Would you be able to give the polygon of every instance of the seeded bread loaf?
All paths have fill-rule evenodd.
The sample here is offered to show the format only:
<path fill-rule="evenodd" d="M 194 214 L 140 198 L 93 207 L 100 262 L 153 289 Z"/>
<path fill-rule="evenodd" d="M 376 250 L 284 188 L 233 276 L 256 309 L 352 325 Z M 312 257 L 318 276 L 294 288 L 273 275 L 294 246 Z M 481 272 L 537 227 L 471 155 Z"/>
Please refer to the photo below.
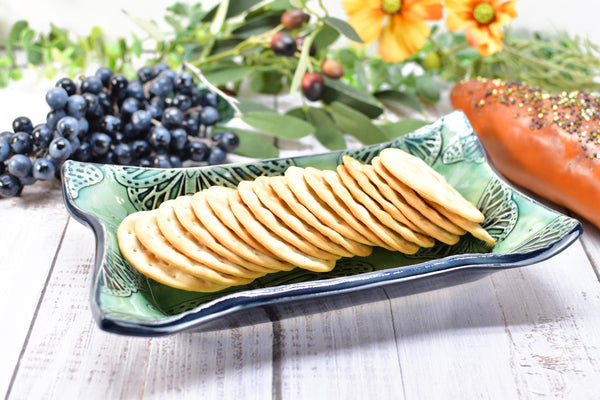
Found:
<path fill-rule="evenodd" d="M 494 166 L 509 180 L 541 196 L 574 211 L 600 228 L 600 98 L 584 92 L 572 92 L 553 95 L 520 83 L 508 83 L 496 80 L 476 79 L 457 83 L 450 94 L 452 105 L 465 113 L 483 144 Z"/>

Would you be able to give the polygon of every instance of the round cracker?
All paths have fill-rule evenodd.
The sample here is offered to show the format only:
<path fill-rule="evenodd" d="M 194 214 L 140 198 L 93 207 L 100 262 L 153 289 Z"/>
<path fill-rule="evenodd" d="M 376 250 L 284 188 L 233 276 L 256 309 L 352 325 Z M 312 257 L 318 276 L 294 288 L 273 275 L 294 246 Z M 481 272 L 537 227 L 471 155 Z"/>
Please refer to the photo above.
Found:
<path fill-rule="evenodd" d="M 195 261 L 204 262 L 207 256 L 220 256 L 229 262 L 215 264 L 211 266 L 219 272 L 230 275 L 246 278 L 255 278 L 263 276 L 270 271 L 264 271 L 260 272 L 250 269 L 244 267 L 243 264 L 250 264 L 239 257 L 235 259 L 240 261 L 241 265 L 224 256 L 218 252 L 213 251 L 211 247 L 203 245 L 202 243 L 213 244 L 217 242 L 214 239 L 210 242 L 203 242 L 196 240 L 194 236 L 188 231 L 183 226 L 178 219 L 173 208 L 175 200 L 169 200 L 161 204 L 156 215 L 156 221 L 161 232 L 165 238 L 174 248 Z"/>
<path fill-rule="evenodd" d="M 411 229 L 416 232 L 424 233 L 421 229 L 405 216 L 402 210 L 383 196 L 379 190 L 369 178 L 365 170 L 373 166 L 360 163 L 359 161 L 349 156 L 342 156 L 343 162 L 350 174 L 357 182 L 363 191 L 365 192 L 383 208 L 388 213 L 396 220 L 404 224 Z"/>
<path fill-rule="evenodd" d="M 419 158 L 396 148 L 386 148 L 380 152 L 379 156 L 382 164 L 392 175 L 418 193 L 419 195 L 428 200 L 441 205 L 456 214 L 461 216 L 466 219 L 475 222 L 483 222 L 485 217 L 473 204 L 468 201 L 450 185 L 447 182 L 444 177 Z"/>
<path fill-rule="evenodd" d="M 297 199 L 321 221 L 331 227 L 342 235 L 358 242 L 371 246 L 384 244 L 363 225 L 352 216 L 343 203 L 339 204 L 336 199 L 334 205 L 327 204 L 326 199 L 316 192 L 309 186 L 304 177 L 304 170 L 297 167 L 289 167 L 285 173 L 285 180 L 288 186 Z M 323 196 L 331 194 L 330 190 L 325 190 Z"/>
<path fill-rule="evenodd" d="M 157 257 L 165 262 L 178 268 L 187 274 L 223 285 L 240 285 L 249 283 L 254 279 L 237 277 L 221 273 L 212 268 L 214 266 L 227 261 L 217 257 L 207 257 L 203 263 L 200 263 L 191 259 L 173 248 L 160 231 L 156 222 L 156 216 L 157 210 L 152 210 L 142 214 L 135 224 L 135 233 L 140 243 Z"/>
<path fill-rule="evenodd" d="M 199 193 L 193 195 L 190 203 L 192 210 L 205 226 L 210 227 L 210 231 L 221 243 L 240 256 L 249 260 L 254 263 L 276 270 L 282 270 L 287 271 L 292 270 L 295 266 L 282 260 L 267 249 L 259 242 L 240 224 L 233 214 L 229 206 L 227 199 L 227 194 L 236 189 L 214 186 Z"/>
<path fill-rule="evenodd" d="M 261 238 L 261 242 L 270 250 L 281 258 L 302 268 L 316 272 L 327 272 L 332 270 L 335 266 L 335 260 L 324 260 L 305 254 L 296 248 L 280 238 L 255 219 L 253 215 L 241 199 L 240 194 L 236 191 L 232 191 L 228 196 L 228 200 L 231 208 L 234 214 L 239 221 L 253 236 Z"/>
<path fill-rule="evenodd" d="M 254 216 L 256 220 L 263 224 L 267 228 L 281 239 L 287 242 L 302 252 L 308 255 L 325 260 L 338 260 L 340 256 L 326 251 L 311 243 L 290 228 L 271 212 L 268 208 L 264 207 L 252 188 L 252 181 L 243 181 L 238 184 L 237 190 L 242 200 Z"/>
<path fill-rule="evenodd" d="M 381 208 L 380 204 L 373 199 L 368 193 L 380 196 L 375 187 L 371 185 L 367 177 L 361 171 L 362 164 L 356 160 L 348 156 L 344 156 L 344 165 L 338 168 L 338 172 L 344 185 L 355 199 L 367 209 L 381 223 L 399 234 L 405 239 L 422 247 L 431 247 L 435 244 L 435 240 L 430 237 L 414 231 L 405 224 L 400 222 L 389 213 Z M 361 186 L 355 177 L 362 181 Z M 399 214 L 399 211 L 390 203 L 390 204 Z M 404 215 L 400 214 L 405 219 Z"/>
<path fill-rule="evenodd" d="M 336 196 L 340 198 L 345 203 L 355 216 L 365 224 L 371 231 L 385 242 L 388 247 L 406 254 L 414 254 L 419 250 L 419 246 L 409 241 L 383 224 L 366 208 L 354 198 L 341 179 L 340 173 L 346 174 L 344 165 L 337 165 L 338 173 L 331 171 L 323 171 L 323 176 L 325 180 L 333 190 Z"/>
<path fill-rule="evenodd" d="M 119 226 L 117 232 L 117 239 L 121 253 L 130 264 L 142 274 L 155 281 L 168 286 L 179 289 L 188 291 L 207 292 L 213 292 L 221 290 L 227 287 L 226 285 L 219 285 L 211 281 L 206 280 L 190 275 L 175 267 L 157 258 L 142 245 L 138 240 L 135 233 L 135 224 L 141 216 L 143 212 L 137 212 L 126 217 Z"/>
<path fill-rule="evenodd" d="M 299 201 L 289 187 L 284 177 L 280 176 L 275 176 L 267 178 L 259 177 L 256 182 L 270 188 L 275 195 L 299 218 L 319 231 L 333 242 L 342 246 L 351 253 L 356 255 L 365 257 L 371 254 L 373 250 L 372 246 L 367 245 L 351 239 L 341 234 L 333 228 L 337 225 L 330 226 L 324 223 L 312 212 Z M 336 217 L 332 216 L 330 221 L 337 222 Z"/>
<path fill-rule="evenodd" d="M 252 189 L 255 194 L 263 205 L 293 231 L 301 235 L 303 239 L 315 244 L 318 247 L 333 254 L 343 257 L 352 257 L 356 255 L 338 244 L 332 242 L 317 229 L 298 218 L 294 212 L 283 202 L 266 182 L 270 179 L 265 177 L 260 177 L 252 182 Z"/>
<path fill-rule="evenodd" d="M 256 251 L 252 249 L 248 249 L 234 234 L 232 237 L 225 237 L 229 240 L 223 241 L 224 245 L 199 221 L 191 207 L 191 200 L 192 196 L 180 196 L 174 200 L 172 207 L 177 219 L 186 231 L 193 236 L 195 240 L 201 243 L 223 257 L 234 263 L 254 271 L 268 273 L 278 271 L 275 269 L 266 267 L 260 262 L 252 262 L 251 259 L 257 259 L 257 261 L 263 261 L 263 259 L 254 254 Z M 241 251 L 235 252 L 230 248 L 240 243 L 243 245 L 237 247 Z M 249 253 L 247 258 L 245 258 L 237 253 Z"/>
<path fill-rule="evenodd" d="M 366 172 L 371 174 L 370 179 L 372 179 L 383 195 L 406 212 L 407 217 L 413 221 L 418 226 L 427 234 L 436 239 L 446 244 L 453 245 L 457 243 L 460 239 L 459 235 L 451 233 L 434 223 L 423 214 L 425 213 L 430 216 L 433 214 L 429 211 L 435 211 L 424 202 L 416 193 L 389 174 L 380 162 L 379 158 L 375 157 L 372 161 L 374 175 L 369 171 Z M 462 234 L 467 233 L 461 229 Z"/>
<path fill-rule="evenodd" d="M 459 215 L 454 214 L 448 210 L 441 206 L 435 203 L 432 203 L 432 206 L 436 208 L 437 211 L 444 215 L 456 224 L 470 233 L 475 237 L 485 242 L 492 247 L 495 246 L 496 241 L 486 230 L 477 223 L 468 220 Z"/>

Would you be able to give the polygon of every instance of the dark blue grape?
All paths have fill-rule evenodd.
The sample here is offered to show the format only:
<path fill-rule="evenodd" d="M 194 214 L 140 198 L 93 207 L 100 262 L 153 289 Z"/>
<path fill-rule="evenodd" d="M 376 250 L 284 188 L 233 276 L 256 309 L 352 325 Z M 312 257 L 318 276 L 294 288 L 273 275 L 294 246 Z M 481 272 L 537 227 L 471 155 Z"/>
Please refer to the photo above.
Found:
<path fill-rule="evenodd" d="M 191 160 L 199 162 L 204 161 L 208 158 L 210 152 L 210 148 L 205 142 L 201 141 L 189 141 L 186 147 L 186 151 L 189 156 Z"/>
<path fill-rule="evenodd" d="M 146 110 L 150 113 L 151 117 L 151 118 L 156 119 L 158 120 L 162 118 L 163 109 L 151 104 L 150 104 L 146 106 Z"/>
<path fill-rule="evenodd" d="M 86 142 L 84 142 L 80 144 L 80 146 L 72 153 L 72 158 L 77 161 L 87 162 L 91 160 L 92 158 L 92 151 L 90 143 Z"/>
<path fill-rule="evenodd" d="M 192 104 L 192 102 L 188 95 L 182 94 L 176 94 L 171 100 L 171 105 L 172 107 L 176 107 L 182 111 L 186 111 L 191 108 Z"/>
<path fill-rule="evenodd" d="M 24 132 L 31 133 L 33 130 L 33 125 L 31 121 L 28 117 L 21 116 L 14 119 L 12 125 L 14 133 L 15 132 Z"/>
<path fill-rule="evenodd" d="M 98 101 L 103 109 L 105 114 L 106 113 L 112 113 L 113 109 L 112 110 L 113 103 L 112 101 L 106 92 L 102 92 L 97 95 L 97 97 Z"/>
<path fill-rule="evenodd" d="M 180 157 L 176 155 L 170 155 L 169 157 L 169 161 L 172 168 L 179 168 L 183 166 L 183 165 L 182 161 Z"/>
<path fill-rule="evenodd" d="M 56 127 L 57 122 L 62 118 L 68 114 L 63 110 L 52 110 L 47 114 L 46 121 L 46 125 L 53 131 Z"/>
<path fill-rule="evenodd" d="M 49 160 L 44 158 L 40 158 L 33 161 L 33 165 L 32 172 L 33 177 L 38 180 L 48 180 L 55 176 L 55 167 L 53 163 Z"/>
<path fill-rule="evenodd" d="M 137 164 L 137 166 L 142 167 L 148 168 L 153 166 L 153 162 L 152 161 L 149 157 L 145 157 L 145 158 L 138 159 Z"/>
<path fill-rule="evenodd" d="M 81 91 L 84 93 L 88 93 L 97 94 L 101 92 L 103 88 L 103 84 L 101 79 L 95 76 L 89 76 L 84 78 L 81 84 Z"/>
<path fill-rule="evenodd" d="M 188 72 L 182 72 L 176 75 L 175 82 L 175 89 L 178 93 L 187 94 L 191 93 L 192 89 L 194 86 L 193 76 Z"/>
<path fill-rule="evenodd" d="M 67 104 L 67 113 L 72 116 L 78 119 L 85 117 L 87 109 L 87 103 L 84 97 L 78 94 L 74 94 L 69 97 Z"/>
<path fill-rule="evenodd" d="M 79 126 L 79 135 L 80 137 L 84 137 L 88 133 L 89 129 L 89 123 L 87 119 L 85 118 L 81 118 L 78 120 Z"/>
<path fill-rule="evenodd" d="M 185 149 L 187 142 L 187 132 L 182 128 L 178 128 L 171 131 L 171 149 L 177 152 L 181 152 Z"/>
<path fill-rule="evenodd" d="M 16 196 L 22 191 L 23 186 L 18 178 L 8 173 L 3 173 L 5 174 L 0 175 L 0 196 L 7 198 Z"/>
<path fill-rule="evenodd" d="M 135 140 L 131 145 L 135 158 L 141 159 L 151 154 L 151 147 L 149 143 L 147 141 L 143 140 Z"/>
<path fill-rule="evenodd" d="M 199 122 L 203 125 L 207 126 L 211 126 L 217 123 L 219 119 L 219 113 L 216 108 L 210 106 L 207 106 L 203 107 L 199 114 Z"/>
<path fill-rule="evenodd" d="M 165 150 L 169 148 L 171 140 L 171 135 L 168 129 L 164 127 L 160 126 L 156 126 L 151 129 L 148 139 L 149 144 L 156 150 Z"/>
<path fill-rule="evenodd" d="M 60 87 L 66 90 L 68 96 L 72 96 L 73 95 L 77 92 L 77 88 L 75 84 L 71 79 L 67 78 L 62 78 L 57 81 L 57 82 L 55 86 Z"/>
<path fill-rule="evenodd" d="M 64 88 L 60 87 L 54 87 L 49 90 L 46 94 L 45 98 L 47 103 L 51 109 L 62 109 L 66 106 L 69 96 L 67 92 Z"/>
<path fill-rule="evenodd" d="M 34 184 L 37 180 L 32 174 L 29 174 L 29 175 L 22 177 L 19 178 L 19 182 L 20 181 L 22 185 L 30 185 Z"/>
<path fill-rule="evenodd" d="M 139 132 L 145 131 L 145 130 L 149 129 L 151 125 L 152 115 L 148 110 L 138 110 L 133 113 L 131 117 L 131 122 L 133 129 Z"/>
<path fill-rule="evenodd" d="M 193 87 L 189 96 L 192 102 L 192 106 L 194 107 L 196 106 L 200 106 L 202 101 L 202 92 L 197 87 Z"/>
<path fill-rule="evenodd" d="M 133 162 L 134 158 L 134 153 L 131 146 L 125 143 L 120 143 L 114 147 L 113 152 L 114 161 L 120 165 L 129 165 Z"/>
<path fill-rule="evenodd" d="M 174 86 L 177 74 L 176 72 L 170 69 L 166 69 L 162 71 L 161 71 L 157 77 L 165 77 L 169 79 L 173 84 Z"/>
<path fill-rule="evenodd" d="M 153 157 L 153 162 L 152 166 L 155 168 L 171 168 L 172 166 L 169 159 L 169 156 L 165 154 L 158 154 Z"/>
<path fill-rule="evenodd" d="M 109 68 L 105 67 L 101 67 L 96 70 L 95 75 L 97 77 L 101 80 L 103 86 L 108 88 L 110 80 L 110 79 L 113 75 L 113 71 Z"/>
<path fill-rule="evenodd" d="M 156 63 L 152 69 L 153 73 L 153 76 L 156 77 L 162 72 L 166 70 L 170 69 L 168 65 L 164 63 Z"/>
<path fill-rule="evenodd" d="M 12 135 L 15 133 L 13 132 L 8 131 L 4 131 L 0 133 L 0 140 L 4 140 L 8 141 Z"/>
<path fill-rule="evenodd" d="M 59 120 L 56 126 L 56 131 L 58 135 L 70 139 L 77 137 L 80 133 L 79 121 L 75 118 L 70 116 L 65 116 Z"/>
<path fill-rule="evenodd" d="M 17 132 L 12 135 L 9 141 L 12 152 L 16 154 L 25 154 L 30 153 L 33 149 L 33 142 L 32 138 L 30 134 L 25 132 Z"/>
<path fill-rule="evenodd" d="M 136 99 L 140 101 L 144 101 L 146 96 L 145 95 L 144 89 L 142 85 L 139 81 L 136 80 L 134 81 L 129 82 L 127 89 L 127 97 L 131 97 Z"/>
<path fill-rule="evenodd" d="M 201 95 L 200 101 L 200 105 L 204 106 L 208 106 L 216 108 L 218 107 L 218 98 L 216 94 L 211 92 L 206 92 Z"/>
<path fill-rule="evenodd" d="M 39 149 L 43 149 L 47 148 L 53 137 L 53 131 L 49 128 L 47 124 L 38 124 L 34 129 L 31 136 L 33 141 L 34 146 Z"/>
<path fill-rule="evenodd" d="M 126 95 L 127 91 L 128 81 L 124 76 L 120 75 L 113 75 L 110 79 L 109 83 L 109 87 L 108 89 L 110 97 L 115 99 L 119 99 Z"/>
<path fill-rule="evenodd" d="M 32 169 L 32 163 L 29 157 L 22 154 L 14 154 L 6 161 L 7 165 L 7 169 L 10 174 L 18 178 L 24 177 L 30 174 Z"/>
<path fill-rule="evenodd" d="M 221 148 L 223 151 L 231 153 L 235 151 L 239 146 L 239 139 L 238 135 L 231 131 L 223 131 L 217 133 L 212 136 L 212 140 L 216 142 L 217 146 Z"/>
<path fill-rule="evenodd" d="M 11 151 L 11 148 L 9 142 L 5 140 L 0 140 L 0 163 L 4 162 L 10 155 Z"/>
<path fill-rule="evenodd" d="M 110 150 L 111 145 L 112 141 L 111 137 L 105 133 L 100 132 L 96 132 L 91 135 L 90 142 L 92 153 L 96 155 L 103 155 L 107 154 Z"/>
<path fill-rule="evenodd" d="M 163 115 L 161 121 L 164 126 L 169 129 L 174 128 L 180 126 L 184 119 L 184 115 L 182 111 L 178 108 L 174 107 L 169 107 L 164 110 Z"/>
<path fill-rule="evenodd" d="M 194 136 L 198 136 L 199 131 L 200 129 L 200 125 L 197 119 L 191 118 L 187 118 L 189 119 L 184 120 L 181 126 L 184 130 L 185 129 L 188 134 L 189 135 Z"/>
<path fill-rule="evenodd" d="M 141 83 L 145 83 L 149 81 L 155 76 L 152 68 L 148 67 L 149 66 L 145 66 L 140 68 L 137 72 L 137 77 Z"/>
<path fill-rule="evenodd" d="M 70 155 L 72 151 L 72 147 L 71 142 L 66 138 L 62 137 L 58 137 L 53 139 L 50 144 L 48 150 L 48 154 L 53 160 L 60 161 L 66 160 Z"/>
<path fill-rule="evenodd" d="M 130 121 L 124 125 L 124 126 L 121 131 L 121 135 L 117 136 L 121 136 L 123 141 L 129 142 L 139 137 L 139 132 L 134 129 Z"/>
<path fill-rule="evenodd" d="M 163 97 L 163 98 L 169 96 L 173 90 L 174 86 L 172 80 L 165 76 L 159 76 L 153 80 L 150 89 L 150 93 L 156 96 Z"/>
<path fill-rule="evenodd" d="M 114 155 L 112 151 L 110 151 L 105 154 L 101 155 L 95 155 L 93 159 L 94 162 L 105 164 L 113 164 L 114 162 Z"/>
<path fill-rule="evenodd" d="M 123 102 L 121 106 L 121 110 L 122 114 L 126 117 L 130 117 L 133 113 L 139 110 L 141 105 L 139 100 L 135 98 L 131 97 L 127 97 Z"/>
<path fill-rule="evenodd" d="M 102 131 L 107 134 L 114 138 L 121 129 L 121 119 L 113 115 L 105 115 L 100 122 L 100 126 Z"/>
<path fill-rule="evenodd" d="M 226 156 L 226 152 L 221 149 L 221 148 L 217 146 L 213 146 L 210 150 L 210 153 L 207 159 L 207 163 L 210 165 L 214 165 L 223 163 L 225 160 Z"/>

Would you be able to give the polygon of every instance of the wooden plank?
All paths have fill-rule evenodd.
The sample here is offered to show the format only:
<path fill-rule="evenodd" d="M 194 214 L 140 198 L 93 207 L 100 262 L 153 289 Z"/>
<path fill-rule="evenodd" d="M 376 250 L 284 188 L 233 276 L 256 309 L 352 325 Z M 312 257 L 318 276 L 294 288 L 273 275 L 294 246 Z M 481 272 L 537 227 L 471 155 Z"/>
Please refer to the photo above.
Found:
<path fill-rule="evenodd" d="M 92 319 L 89 307 L 89 290 L 94 249 L 94 239 L 90 230 L 71 219 L 32 331 L 8 397 L 16 399 L 27 398 L 61 399 L 68 398 L 199 398 L 238 398 L 261 399 L 268 398 L 271 393 L 271 358 L 272 329 L 270 323 L 230 330 L 197 334 L 190 332 L 159 338 L 126 337 L 100 331 Z"/>
<path fill-rule="evenodd" d="M 402 376 L 394 349 L 394 328 L 391 322 L 389 303 L 384 295 L 380 301 L 373 301 L 362 292 L 339 298 L 325 300 L 320 305 L 320 312 L 314 313 L 313 309 L 305 316 L 283 320 L 275 324 L 274 398 L 289 399 L 332 398 L 402 398 Z M 349 297 L 353 297 L 352 304 L 362 297 L 366 304 L 333 310 L 330 308 L 351 304 Z M 303 307 L 303 305 L 291 304 L 284 307 Z"/>
<path fill-rule="evenodd" d="M 7 389 L 28 333 L 56 253 L 69 217 L 62 201 L 58 183 L 53 184 L 39 184 L 25 188 L 21 198 L 0 199 L 0 260 L 0 281 L 5 283 L 0 293 L 0 312 L 6 324 L 0 331 L 0 350 L 3 360 L 0 364 L 0 393 L 5 393 Z"/>

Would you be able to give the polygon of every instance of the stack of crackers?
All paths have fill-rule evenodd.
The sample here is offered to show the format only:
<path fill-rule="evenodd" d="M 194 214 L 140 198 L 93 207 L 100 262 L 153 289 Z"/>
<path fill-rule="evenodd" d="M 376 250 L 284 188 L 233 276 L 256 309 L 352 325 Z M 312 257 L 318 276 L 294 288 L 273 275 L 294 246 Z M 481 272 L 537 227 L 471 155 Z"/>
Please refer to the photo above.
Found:
<path fill-rule="evenodd" d="M 270 272 L 287 271 L 297 267 L 317 272 L 325 272 L 334 269 L 337 260 L 343 257 L 368 256 L 375 246 L 412 255 L 421 248 L 434 246 L 437 241 L 453 245 L 467 232 L 493 246 L 496 241 L 479 225 L 485 217 L 474 205 L 466 200 L 439 174 L 420 159 L 398 149 L 389 148 L 384 150 L 367 165 L 349 156 L 343 156 L 343 164 L 337 166 L 337 171 L 294 167 L 288 168 L 283 176 L 260 177 L 252 181 L 241 181 L 236 189 L 216 186 L 203 190 L 191 196 L 183 196 L 163 202 L 157 210 L 137 212 L 126 217 L 119 226 L 117 236 L 121 252 L 134 268 L 156 281 L 177 288 L 191 291 L 212 292 L 236 285 L 243 285 Z"/>

